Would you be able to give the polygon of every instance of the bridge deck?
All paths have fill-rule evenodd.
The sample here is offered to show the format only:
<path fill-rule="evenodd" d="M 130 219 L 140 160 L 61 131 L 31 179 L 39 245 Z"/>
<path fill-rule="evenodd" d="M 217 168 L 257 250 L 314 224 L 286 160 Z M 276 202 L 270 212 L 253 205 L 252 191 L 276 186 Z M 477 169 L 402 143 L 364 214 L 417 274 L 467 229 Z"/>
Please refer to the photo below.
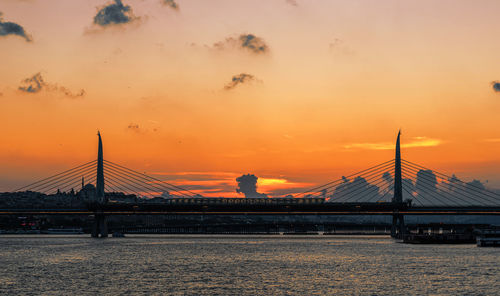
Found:
<path fill-rule="evenodd" d="M 170 214 L 181 215 L 391 215 L 395 214 L 412 215 L 500 215 L 500 207 L 412 207 L 405 203 L 352 203 L 290 204 L 286 205 L 275 203 L 277 204 L 220 204 L 216 203 L 212 204 L 156 204 L 148 203 L 126 204 L 112 203 L 98 207 L 92 207 L 85 209 L 0 209 L 0 215 L 92 215 L 97 213 L 107 215 L 166 215 Z"/>

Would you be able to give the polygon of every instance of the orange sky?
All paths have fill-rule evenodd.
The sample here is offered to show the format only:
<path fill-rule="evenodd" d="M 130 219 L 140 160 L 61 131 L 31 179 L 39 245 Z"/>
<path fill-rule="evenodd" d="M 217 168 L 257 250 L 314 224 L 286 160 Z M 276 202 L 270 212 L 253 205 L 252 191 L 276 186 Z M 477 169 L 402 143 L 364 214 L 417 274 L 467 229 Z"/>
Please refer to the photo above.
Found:
<path fill-rule="evenodd" d="M 500 94 L 491 83 L 500 79 L 499 1 L 287 1 L 283 0 L 263 1 L 175 1 L 177 8 L 162 4 L 161 0 L 123 2 L 131 19 L 125 23 L 102 25 L 94 23 L 95 14 L 114 1 L 64 0 L 1 0 L 1 22 L 13 22 L 25 28 L 25 37 L 12 34 L 0 37 L 0 121 L 4 130 L 0 146 L 0 191 L 12 190 L 37 179 L 94 159 L 97 145 L 96 130 L 101 130 L 104 140 L 105 158 L 143 172 L 163 174 L 180 184 L 211 182 L 225 196 L 237 196 L 235 178 L 245 172 L 259 176 L 259 191 L 267 193 L 286 188 L 304 188 L 331 180 L 393 158 L 397 129 L 402 128 L 403 158 L 469 180 L 476 178 L 489 181 L 489 186 L 500 187 L 500 127 L 499 122 Z M 38 92 L 20 90 L 38 72 L 45 82 Z M 252 34 L 265 49 L 257 50 L 242 45 L 240 37 Z M 242 80 L 231 84 L 233 76 Z"/>

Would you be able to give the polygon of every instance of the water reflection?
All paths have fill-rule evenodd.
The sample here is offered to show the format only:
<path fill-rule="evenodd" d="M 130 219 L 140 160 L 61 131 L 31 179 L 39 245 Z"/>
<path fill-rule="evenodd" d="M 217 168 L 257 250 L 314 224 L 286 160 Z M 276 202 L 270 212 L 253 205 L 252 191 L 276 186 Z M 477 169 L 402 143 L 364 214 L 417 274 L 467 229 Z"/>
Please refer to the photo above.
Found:
<path fill-rule="evenodd" d="M 500 250 L 492 248 L 478 248 L 472 245 L 408 245 L 394 243 L 391 239 L 378 237 L 364 237 L 296 236 L 292 237 L 250 236 L 173 236 L 163 235 L 96 240 L 85 237 L 22 237 L 18 236 L 0 237 L 0 263 L 2 267 L 0 278 L 0 294 L 38 294 L 67 295 L 76 292 L 86 294 L 126 294 L 131 293 L 146 294 L 197 295 L 312 295 L 351 294 L 358 295 L 390 295 L 399 294 L 470 295 L 474 294 L 495 295 L 500 289 L 500 279 L 498 266 Z"/>

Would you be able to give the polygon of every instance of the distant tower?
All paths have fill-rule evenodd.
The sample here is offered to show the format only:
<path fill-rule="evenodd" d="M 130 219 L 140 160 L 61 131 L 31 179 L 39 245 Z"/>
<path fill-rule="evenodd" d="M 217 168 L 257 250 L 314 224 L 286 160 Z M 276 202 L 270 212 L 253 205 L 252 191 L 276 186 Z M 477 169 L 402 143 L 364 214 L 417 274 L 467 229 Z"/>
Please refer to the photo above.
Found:
<path fill-rule="evenodd" d="M 100 205 L 101 204 L 105 202 L 104 187 L 104 178 L 103 157 L 103 152 L 102 141 L 101 136 L 99 131 L 98 133 L 98 152 L 97 165 L 96 186 L 96 195 L 97 201 Z"/>
<path fill-rule="evenodd" d="M 402 175 L 401 162 L 400 143 L 400 139 L 401 131 L 398 132 L 398 133 L 396 145 L 395 162 L 394 183 L 394 193 L 393 202 L 399 202 L 399 203 L 403 201 L 402 186 Z"/>

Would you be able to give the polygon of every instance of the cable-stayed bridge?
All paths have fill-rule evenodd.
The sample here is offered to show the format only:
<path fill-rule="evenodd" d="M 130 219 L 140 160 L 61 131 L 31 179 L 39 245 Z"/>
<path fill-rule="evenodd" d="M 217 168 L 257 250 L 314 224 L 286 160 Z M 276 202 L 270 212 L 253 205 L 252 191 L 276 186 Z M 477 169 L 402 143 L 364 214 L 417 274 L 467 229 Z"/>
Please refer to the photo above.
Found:
<path fill-rule="evenodd" d="M 41 198 L 52 195 L 77 194 L 86 201 L 86 206 L 77 208 L 68 207 L 48 208 L 41 207 L 0 209 L 0 214 L 9 215 L 94 215 L 95 221 L 92 236 L 107 236 L 107 226 L 106 217 L 110 215 L 162 215 L 166 214 L 241 215 L 251 214 L 274 215 L 389 215 L 393 217 L 393 237 L 401 237 L 405 230 L 404 215 L 500 215 L 500 194 L 485 188 L 479 181 L 465 182 L 456 177 L 437 172 L 401 158 L 399 133 L 395 147 L 395 158 L 369 168 L 287 198 L 205 198 L 189 189 L 181 187 L 104 159 L 103 154 L 102 140 L 99 133 L 98 154 L 97 159 L 20 188 L 16 191 L 18 195 L 39 193 Z M 81 190 L 76 194 L 73 189 L 81 187 Z"/>

